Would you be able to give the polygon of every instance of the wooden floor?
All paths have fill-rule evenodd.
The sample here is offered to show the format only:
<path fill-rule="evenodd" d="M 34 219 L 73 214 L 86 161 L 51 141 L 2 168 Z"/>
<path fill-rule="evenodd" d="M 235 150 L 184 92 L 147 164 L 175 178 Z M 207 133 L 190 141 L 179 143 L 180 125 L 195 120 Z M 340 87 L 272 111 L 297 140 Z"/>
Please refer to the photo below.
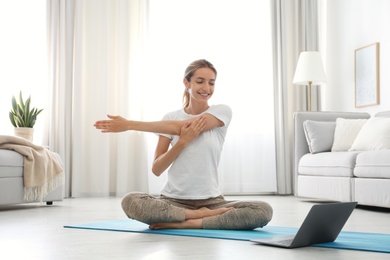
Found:
<path fill-rule="evenodd" d="M 49 206 L 38 204 L 29 204 L 5 206 L 0 207 L 0 259 L 56 259 L 144 259 L 173 260 L 178 259 L 195 260 L 204 259 L 208 260 L 219 259 L 227 260 L 234 259 L 300 259 L 390 259 L 390 254 L 311 247 L 292 249 L 282 249 L 258 245 L 249 242 L 228 240 L 144 234 L 120 232 L 68 229 L 63 228 L 64 225 L 78 224 L 104 220 L 122 219 L 126 218 L 120 207 L 120 198 L 85 198 L 67 199 Z M 299 227 L 310 208 L 320 201 L 309 201 L 289 196 L 240 196 L 226 198 L 233 199 L 260 199 L 268 202 L 274 207 L 274 217 L 269 225 L 276 226 Z M 348 231 L 386 233 L 390 235 L 390 210 L 384 209 L 358 207 L 353 213 L 343 230 Z"/>

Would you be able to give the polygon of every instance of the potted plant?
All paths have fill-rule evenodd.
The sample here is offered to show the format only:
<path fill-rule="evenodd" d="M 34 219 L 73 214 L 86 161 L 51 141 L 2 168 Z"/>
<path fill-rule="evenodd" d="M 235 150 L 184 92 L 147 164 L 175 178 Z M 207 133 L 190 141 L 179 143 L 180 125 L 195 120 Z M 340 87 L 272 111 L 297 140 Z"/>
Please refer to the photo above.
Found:
<path fill-rule="evenodd" d="M 30 108 L 31 102 L 31 96 L 24 102 L 22 95 L 22 92 L 20 92 L 18 101 L 13 95 L 12 100 L 12 108 L 9 114 L 10 120 L 12 124 L 15 128 L 15 135 L 26 139 L 32 142 L 33 138 L 34 127 L 38 115 L 43 109 L 38 110 L 37 108 Z"/>

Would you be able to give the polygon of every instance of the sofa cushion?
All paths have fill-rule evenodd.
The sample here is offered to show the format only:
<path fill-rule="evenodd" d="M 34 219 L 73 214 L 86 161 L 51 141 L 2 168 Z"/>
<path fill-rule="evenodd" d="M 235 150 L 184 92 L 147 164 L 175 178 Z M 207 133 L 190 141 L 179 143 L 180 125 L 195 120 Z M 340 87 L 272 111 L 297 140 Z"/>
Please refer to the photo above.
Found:
<path fill-rule="evenodd" d="M 361 129 L 354 142 L 350 150 L 353 151 L 365 151 L 386 149 L 390 149 L 390 118 L 378 117 L 373 117 L 368 120 Z"/>
<path fill-rule="evenodd" d="M 298 187 L 297 196 L 314 198 L 321 199 L 340 201 L 346 202 L 349 201 L 354 201 L 352 195 L 351 177 L 341 177 L 311 176 L 299 175 L 297 181 L 297 185 Z"/>
<path fill-rule="evenodd" d="M 363 125 L 367 122 L 367 119 L 351 119 L 337 118 L 336 120 L 336 124 L 334 136 L 334 140 L 333 144 L 332 149 L 333 152 L 340 151 L 348 151 L 351 147 L 355 139 Z"/>
<path fill-rule="evenodd" d="M 367 178 L 383 178 L 390 179 L 390 150 L 382 150 L 380 151 L 368 151 L 359 153 L 356 159 L 356 164 L 354 174 L 356 177 Z"/>
<path fill-rule="evenodd" d="M 312 153 L 326 152 L 331 151 L 332 146 L 333 142 L 336 122 L 318 121 L 307 120 L 303 122 L 303 127 L 307 142 L 309 147 L 309 151 Z"/>
<path fill-rule="evenodd" d="M 298 169 L 298 173 L 302 175 L 325 176 L 336 176 L 353 177 L 353 169 L 354 169 L 358 152 L 323 152 L 325 153 L 311 154 L 307 154 L 302 157 L 300 161 Z"/>
<path fill-rule="evenodd" d="M 14 151 L 10 150 L 0 149 L 0 178 L 18 177 L 22 177 L 23 175 L 23 171 L 24 159 L 22 155 Z"/>
<path fill-rule="evenodd" d="M 390 208 L 390 198 L 389 194 L 390 188 L 390 179 L 356 178 L 355 181 L 355 199 L 359 204 L 364 205 L 384 207 Z"/>

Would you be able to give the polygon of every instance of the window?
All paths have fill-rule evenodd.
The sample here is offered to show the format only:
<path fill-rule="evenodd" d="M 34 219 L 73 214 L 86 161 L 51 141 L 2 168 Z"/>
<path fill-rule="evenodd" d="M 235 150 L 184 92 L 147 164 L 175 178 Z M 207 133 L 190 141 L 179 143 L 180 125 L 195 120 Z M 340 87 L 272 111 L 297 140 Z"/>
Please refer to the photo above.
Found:
<path fill-rule="evenodd" d="M 46 1 L 14 0 L 16 1 L 0 1 L 0 26 L 2 35 L 0 43 L 0 68 L 1 72 L 0 83 L 1 88 L 0 103 L 0 134 L 6 134 L 13 135 L 13 127 L 10 122 L 8 114 L 11 108 L 11 99 L 13 95 L 19 95 L 19 91 L 23 91 L 23 98 L 26 99 L 31 95 L 32 101 L 32 105 L 45 110 L 39 115 L 35 127 L 34 142 L 38 144 L 42 143 L 42 138 L 46 113 L 48 109 L 48 82 L 47 71 L 48 67 L 47 62 L 46 29 Z"/>
<path fill-rule="evenodd" d="M 247 0 L 242 1 L 222 0 L 209 1 L 205 0 L 190 1 L 172 0 L 161 1 L 157 0 L 150 0 L 150 4 L 147 53 L 149 54 L 147 65 L 150 80 L 146 84 L 145 93 L 149 93 L 145 108 L 146 118 L 160 119 L 166 112 L 180 108 L 184 87 L 182 81 L 185 67 L 194 60 L 204 58 L 212 62 L 218 71 L 215 92 L 211 102 L 215 104 L 222 103 L 230 105 L 233 111 L 233 119 L 226 140 L 220 166 L 222 190 L 226 193 L 252 193 L 276 191 L 276 182 L 274 134 L 272 52 L 270 6 L 269 1 Z M 155 190 L 159 190 L 160 184 L 155 184 Z M 150 178 L 154 184 L 156 179 Z"/>

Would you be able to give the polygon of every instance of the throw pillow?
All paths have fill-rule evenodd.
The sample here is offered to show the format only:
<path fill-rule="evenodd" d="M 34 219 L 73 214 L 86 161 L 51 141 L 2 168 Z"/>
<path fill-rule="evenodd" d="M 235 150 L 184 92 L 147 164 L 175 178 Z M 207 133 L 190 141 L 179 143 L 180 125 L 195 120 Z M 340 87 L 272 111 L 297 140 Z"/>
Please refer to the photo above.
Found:
<path fill-rule="evenodd" d="M 306 120 L 303 124 L 304 131 L 309 148 L 311 154 L 317 153 L 331 151 L 332 146 L 333 142 L 336 123 L 334 122 L 320 121 L 316 121 Z"/>
<path fill-rule="evenodd" d="M 332 152 L 339 151 L 348 151 L 351 147 L 355 139 L 362 127 L 367 121 L 367 119 L 353 119 L 337 118 L 336 120 L 336 124 L 334 136 L 334 139 L 332 147 Z"/>
<path fill-rule="evenodd" d="M 390 149 L 390 118 L 378 117 L 373 117 L 368 120 L 366 124 L 362 127 L 351 148 L 350 151 L 362 151 L 373 150 Z"/>

